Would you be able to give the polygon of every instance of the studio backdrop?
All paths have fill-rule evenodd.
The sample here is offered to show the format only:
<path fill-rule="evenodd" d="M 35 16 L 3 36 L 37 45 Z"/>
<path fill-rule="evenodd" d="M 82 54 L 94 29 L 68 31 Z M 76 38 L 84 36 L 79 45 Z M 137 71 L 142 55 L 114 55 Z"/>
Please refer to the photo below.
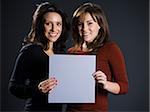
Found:
<path fill-rule="evenodd" d="M 109 94 L 109 111 L 148 111 L 149 103 L 149 74 L 148 70 L 149 70 L 148 66 L 149 64 L 148 60 L 149 56 L 148 52 L 149 50 L 149 40 L 148 31 L 149 21 L 148 17 L 149 13 L 149 0 L 87 0 L 99 4 L 103 7 L 103 8 L 108 18 L 111 36 L 110 38 L 118 43 L 125 57 L 129 81 L 129 90 L 128 94 L 124 95 L 117 95 Z M 21 46 L 21 43 L 24 37 L 29 33 L 31 24 L 32 16 L 37 4 L 42 2 L 42 0 L 2 0 L 1 3 L 1 63 L 1 76 L 0 80 L 1 84 L 1 111 L 18 111 L 23 110 L 24 106 L 24 100 L 21 100 L 10 94 L 8 90 L 8 82 L 10 78 L 16 56 Z M 51 0 L 67 13 L 69 20 L 71 20 L 72 12 L 76 9 L 78 5 L 87 1 L 85 0 Z M 68 39 L 67 44 L 68 49 L 71 45 L 71 39 Z M 69 37 L 71 38 L 71 34 Z"/>

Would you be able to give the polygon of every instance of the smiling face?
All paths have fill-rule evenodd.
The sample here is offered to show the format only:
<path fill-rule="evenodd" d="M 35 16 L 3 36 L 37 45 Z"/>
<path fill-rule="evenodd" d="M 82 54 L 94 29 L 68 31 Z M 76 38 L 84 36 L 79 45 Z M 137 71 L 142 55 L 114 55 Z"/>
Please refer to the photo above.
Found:
<path fill-rule="evenodd" d="M 50 42 L 56 42 L 57 40 L 60 36 L 62 32 L 62 18 L 58 13 L 54 12 L 49 12 L 45 14 L 44 17 L 45 21 L 44 26 L 45 32 L 44 32 L 46 37 L 49 41 Z"/>
<path fill-rule="evenodd" d="M 84 40 L 85 41 L 89 43 L 93 41 L 97 36 L 100 28 L 99 24 L 95 21 L 89 13 L 84 13 L 86 14 L 82 14 L 79 18 L 79 21 L 78 26 L 79 34 Z"/>

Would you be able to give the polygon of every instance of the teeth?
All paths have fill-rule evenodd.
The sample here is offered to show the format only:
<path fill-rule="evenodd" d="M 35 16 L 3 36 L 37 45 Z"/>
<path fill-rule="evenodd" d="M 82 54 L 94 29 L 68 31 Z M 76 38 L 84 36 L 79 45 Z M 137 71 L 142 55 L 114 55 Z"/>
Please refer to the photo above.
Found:
<path fill-rule="evenodd" d="M 84 35 L 82 36 L 87 37 L 89 35 Z"/>
<path fill-rule="evenodd" d="M 49 33 L 50 36 L 56 36 L 58 34 L 56 33 Z"/>
<path fill-rule="evenodd" d="M 88 36 L 90 34 L 83 34 L 83 36 Z"/>

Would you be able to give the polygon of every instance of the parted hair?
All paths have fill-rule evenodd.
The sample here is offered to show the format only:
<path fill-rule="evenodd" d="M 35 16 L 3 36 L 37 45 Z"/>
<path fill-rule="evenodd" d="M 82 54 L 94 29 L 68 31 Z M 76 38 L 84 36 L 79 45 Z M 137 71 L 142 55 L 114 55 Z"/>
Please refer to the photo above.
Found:
<path fill-rule="evenodd" d="M 67 31 L 69 28 L 67 19 L 67 15 L 62 11 L 59 9 L 53 4 L 48 2 L 43 2 L 45 3 L 42 3 L 38 5 L 37 4 L 37 9 L 35 11 L 33 15 L 32 22 L 31 30 L 30 31 L 27 37 L 26 36 L 23 42 L 24 45 L 29 43 L 33 43 L 40 44 L 43 48 L 45 50 L 49 49 L 48 42 L 49 44 L 49 40 L 45 37 L 44 30 L 44 24 L 45 20 L 44 15 L 49 12 L 55 12 L 59 14 L 61 16 L 62 20 L 62 28 L 63 26 L 62 32 L 60 36 L 56 42 L 54 44 L 54 48 L 53 46 L 54 53 L 59 53 L 63 52 L 66 46 L 65 47 L 65 43 L 67 38 Z"/>
<path fill-rule="evenodd" d="M 87 2 L 89 3 L 85 3 L 81 5 L 74 11 L 72 19 L 72 33 L 74 42 L 74 46 L 77 47 L 81 46 L 82 45 L 84 40 L 82 39 L 84 38 L 80 37 L 78 28 L 79 18 L 82 14 L 84 14 L 89 13 L 93 19 L 94 21 L 98 23 L 100 27 L 99 32 L 97 36 L 93 41 L 94 42 L 88 43 L 87 42 L 87 47 L 90 49 L 94 49 L 91 51 L 96 52 L 97 52 L 97 51 L 99 47 L 104 45 L 105 42 L 109 40 L 109 29 L 107 20 L 104 12 L 101 7 L 102 6 L 96 5 L 98 4 L 91 3 Z"/>

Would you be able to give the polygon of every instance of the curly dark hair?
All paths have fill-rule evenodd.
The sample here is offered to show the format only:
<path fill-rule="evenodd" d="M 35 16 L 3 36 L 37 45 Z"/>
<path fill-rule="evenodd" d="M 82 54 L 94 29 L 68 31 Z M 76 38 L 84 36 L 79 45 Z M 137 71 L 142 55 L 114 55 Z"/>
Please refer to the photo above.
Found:
<path fill-rule="evenodd" d="M 90 49 L 94 49 L 91 51 L 96 52 L 99 48 L 99 47 L 103 46 L 105 42 L 109 40 L 109 29 L 107 20 L 103 10 L 102 9 L 99 5 L 92 3 L 85 3 L 81 5 L 75 10 L 75 11 L 72 18 L 72 31 L 74 43 L 75 46 L 78 47 L 82 45 L 84 40 L 82 39 L 84 38 L 80 37 L 78 27 L 79 17 L 83 14 L 89 13 L 95 22 L 96 21 L 99 25 L 101 27 L 97 36 L 93 41 L 94 42 L 88 43 L 87 42 L 87 47 Z"/>
<path fill-rule="evenodd" d="M 49 44 L 49 40 L 45 37 L 44 30 L 44 21 L 45 23 L 44 15 L 49 12 L 55 12 L 59 14 L 62 18 L 62 28 L 63 26 L 62 32 L 60 36 L 56 42 L 55 42 L 53 47 L 54 53 L 59 53 L 64 52 L 66 47 L 65 44 L 68 35 L 67 34 L 67 30 L 69 30 L 69 24 L 68 26 L 67 16 L 64 12 L 59 9 L 57 9 L 57 7 L 53 4 L 48 2 L 44 2 L 39 5 L 38 6 L 34 13 L 32 23 L 31 29 L 28 35 L 24 40 L 23 43 L 24 45 L 30 43 L 40 44 L 43 48 L 45 50 L 49 49 L 48 42 Z"/>

